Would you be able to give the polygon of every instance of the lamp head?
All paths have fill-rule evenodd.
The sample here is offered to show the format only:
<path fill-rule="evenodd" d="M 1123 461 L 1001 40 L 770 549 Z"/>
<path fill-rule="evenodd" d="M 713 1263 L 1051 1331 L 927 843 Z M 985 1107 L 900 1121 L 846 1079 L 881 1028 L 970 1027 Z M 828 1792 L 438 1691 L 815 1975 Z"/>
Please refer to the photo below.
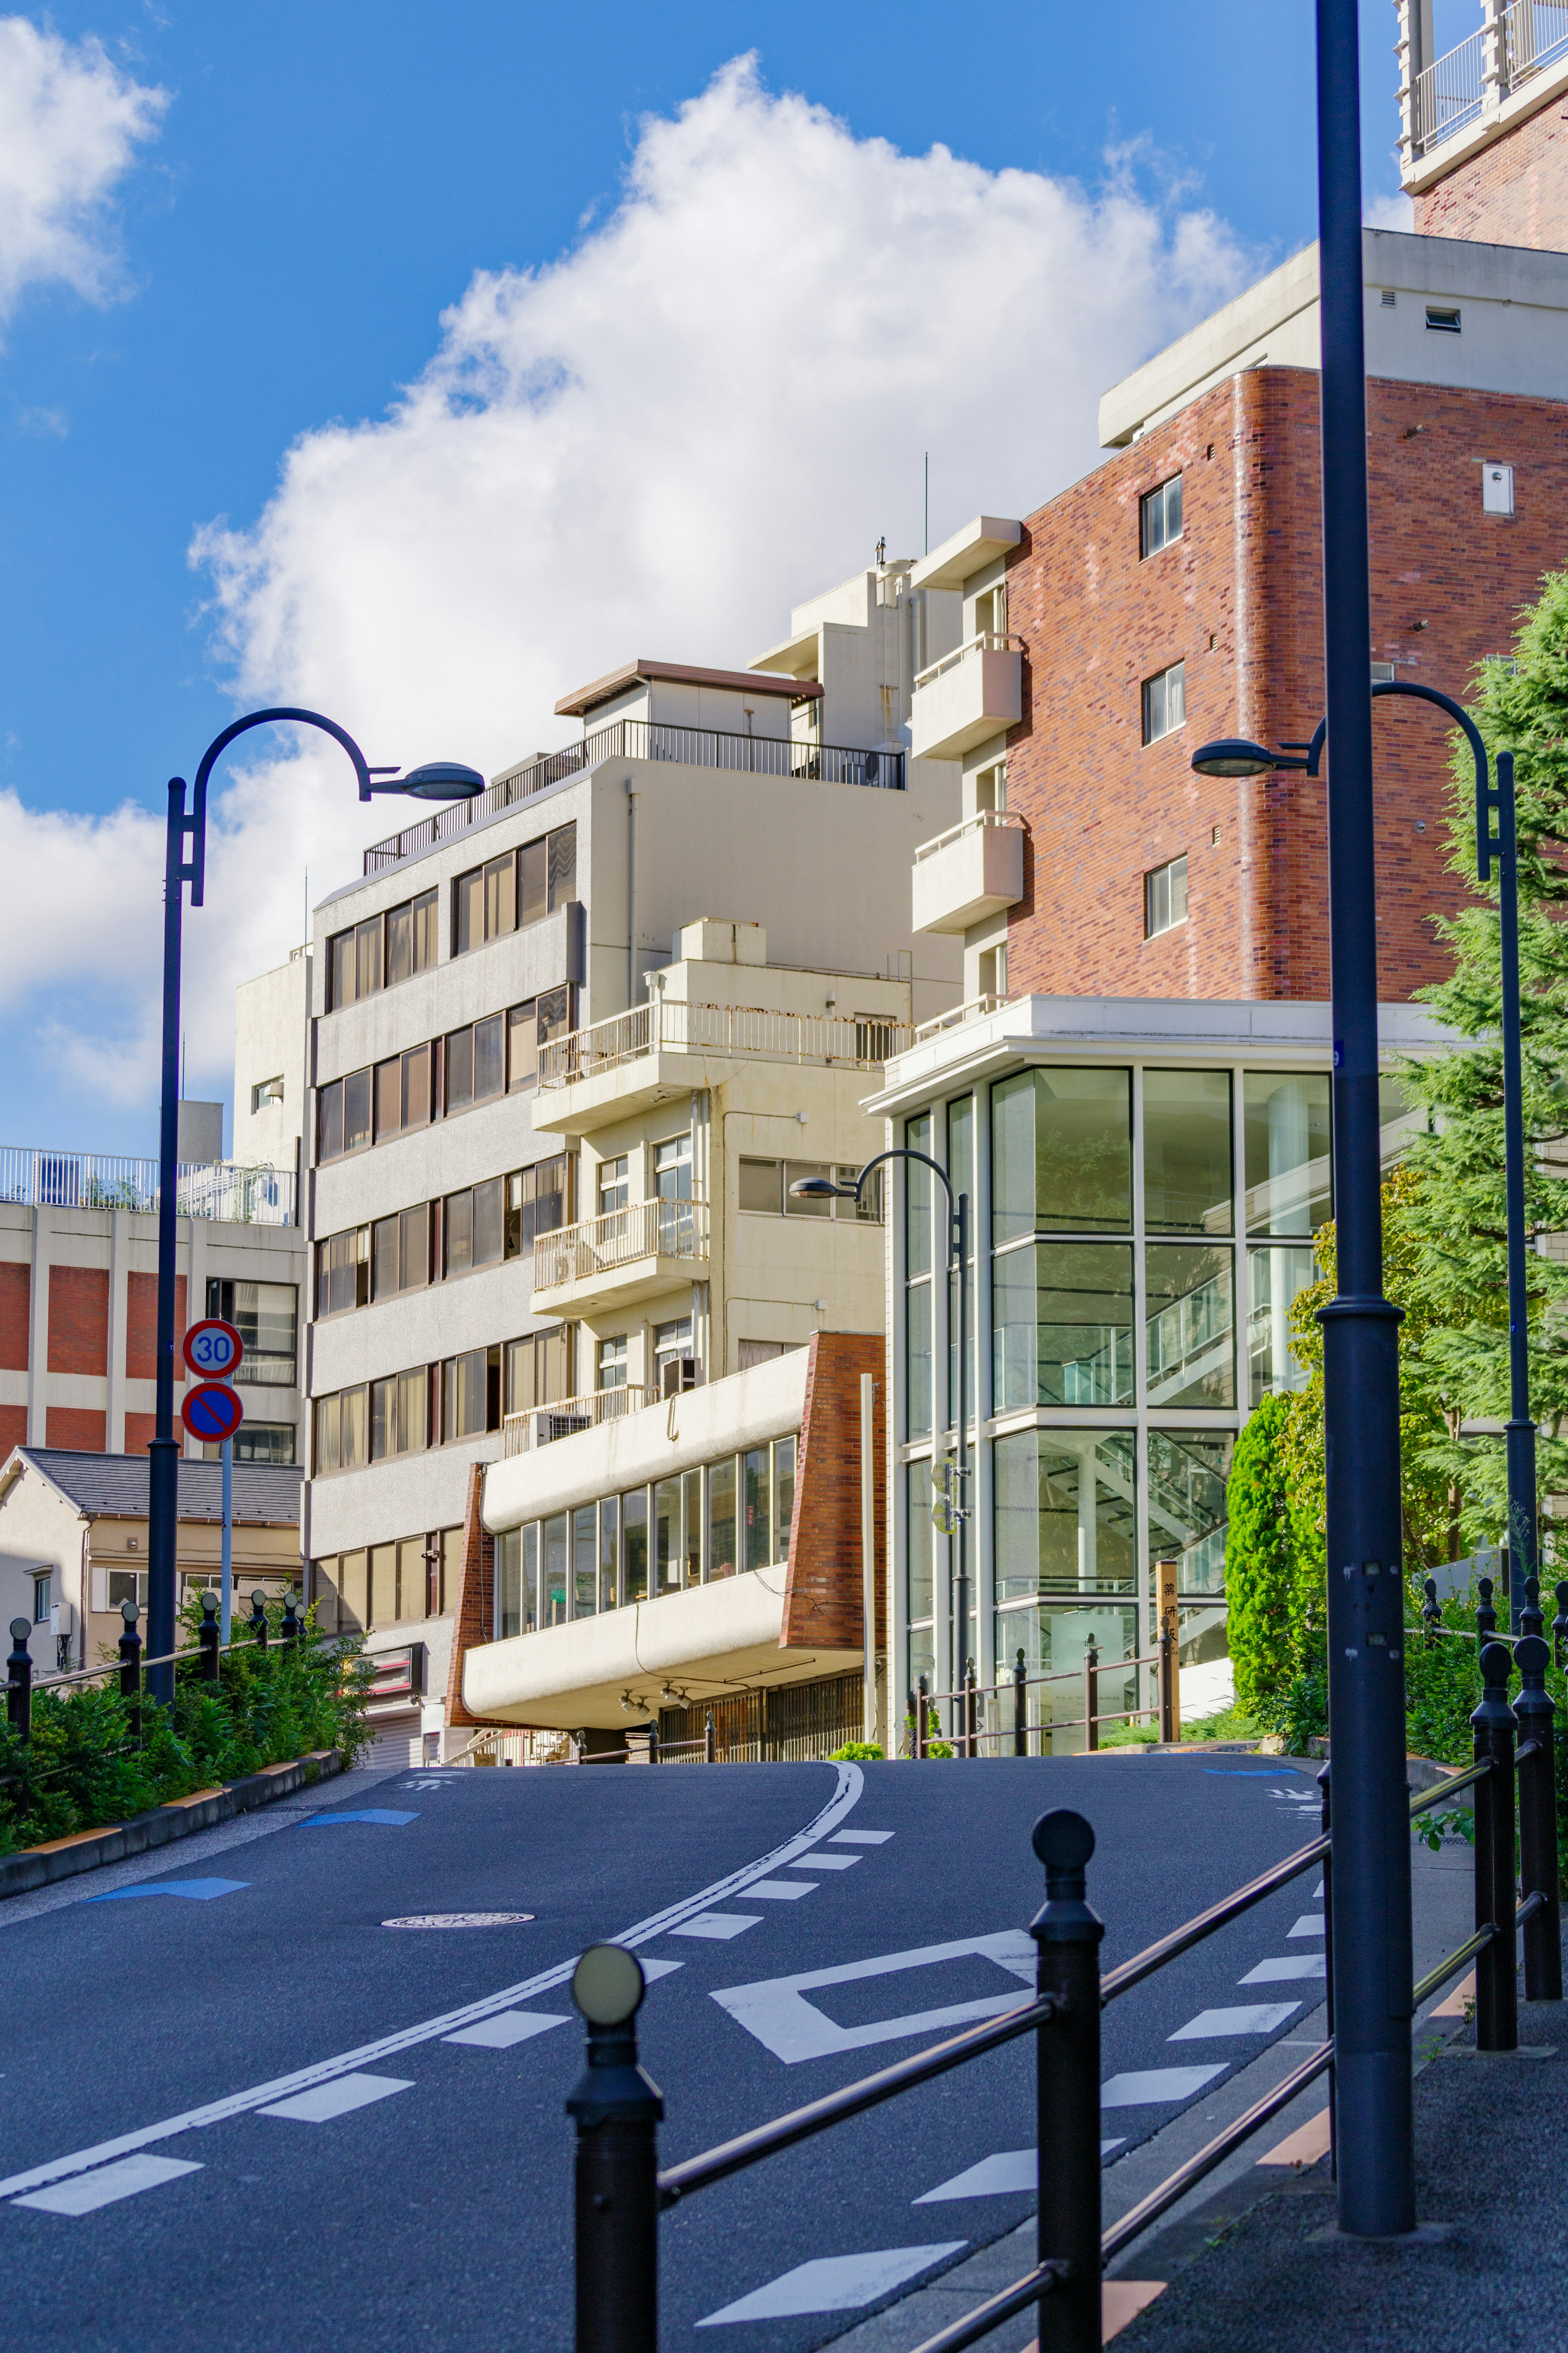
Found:
<path fill-rule="evenodd" d="M 1283 760 L 1260 744 L 1247 739 L 1218 739 L 1200 746 L 1192 755 L 1190 765 L 1194 772 L 1212 778 L 1237 778 L 1271 773 L 1280 767 L 1304 765 L 1294 761 Z"/>
<path fill-rule="evenodd" d="M 480 773 L 462 764 L 449 761 L 437 761 L 423 765 L 399 780 L 392 789 L 425 801 L 458 801 L 472 799 L 486 790 L 486 780 Z"/>
<path fill-rule="evenodd" d="M 789 1191 L 793 1198 L 858 1198 L 856 1186 L 839 1184 L 829 1178 L 817 1176 L 799 1179 L 790 1185 Z"/>

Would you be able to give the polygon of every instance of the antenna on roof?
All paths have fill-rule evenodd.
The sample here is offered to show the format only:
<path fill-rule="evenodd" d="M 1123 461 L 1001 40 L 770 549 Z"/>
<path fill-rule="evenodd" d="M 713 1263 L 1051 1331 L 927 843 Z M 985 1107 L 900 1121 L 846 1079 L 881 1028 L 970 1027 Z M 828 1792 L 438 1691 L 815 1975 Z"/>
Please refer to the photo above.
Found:
<path fill-rule="evenodd" d="M 886 538 L 884 534 L 879 538 L 876 549 L 876 558 L 879 569 L 883 568 L 885 565 Z"/>

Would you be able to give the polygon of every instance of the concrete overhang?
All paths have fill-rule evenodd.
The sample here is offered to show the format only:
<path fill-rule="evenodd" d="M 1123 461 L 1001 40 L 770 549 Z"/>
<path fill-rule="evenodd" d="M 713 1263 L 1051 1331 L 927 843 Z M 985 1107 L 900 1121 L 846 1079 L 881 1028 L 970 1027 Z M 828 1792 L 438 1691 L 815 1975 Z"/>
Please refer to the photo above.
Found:
<path fill-rule="evenodd" d="M 625 1062 L 560 1087 L 541 1088 L 532 1100 L 532 1125 L 537 1132 L 581 1134 L 618 1121 L 666 1101 L 692 1094 L 720 1084 L 733 1074 L 733 1062 L 685 1052 L 662 1050 L 629 1057 Z"/>
<path fill-rule="evenodd" d="M 911 588 L 961 590 L 965 581 L 989 563 L 1021 543 L 1023 526 L 1019 521 L 980 515 L 913 565 L 909 578 Z"/>
<path fill-rule="evenodd" d="M 687 1257 L 651 1252 L 619 1264 L 602 1267 L 594 1273 L 557 1283 L 537 1282 L 533 1290 L 531 1312 L 535 1315 L 591 1316 L 660 1296 L 695 1280 L 705 1279 L 710 1261 L 706 1248 Z"/>
<path fill-rule="evenodd" d="M 469 1649 L 463 1662 L 463 1699 L 469 1712 L 486 1719 L 563 1730 L 619 1727 L 658 1713 L 662 1684 L 672 1681 L 697 1701 L 758 1685 L 803 1682 L 859 1667 L 860 1651 L 782 1650 L 786 1568 L 781 1564 L 570 1623 Z M 621 1704 L 623 1694 L 638 1703 L 630 1712 Z"/>
<path fill-rule="evenodd" d="M 798 674 L 805 664 L 810 663 L 814 670 L 818 658 L 819 628 L 816 625 L 808 630 L 783 640 L 760 654 L 750 667 L 752 671 L 763 672 L 794 671 L 797 674 L 797 683 L 804 689 L 805 682 Z"/>
<path fill-rule="evenodd" d="M 792 677 L 769 675 L 755 669 L 735 671 L 686 666 L 646 658 L 635 658 L 614 671 L 558 701 L 553 709 L 561 716 L 584 716 L 637 682 L 669 681 L 724 690 L 784 696 L 793 701 L 820 697 L 821 686 Z"/>

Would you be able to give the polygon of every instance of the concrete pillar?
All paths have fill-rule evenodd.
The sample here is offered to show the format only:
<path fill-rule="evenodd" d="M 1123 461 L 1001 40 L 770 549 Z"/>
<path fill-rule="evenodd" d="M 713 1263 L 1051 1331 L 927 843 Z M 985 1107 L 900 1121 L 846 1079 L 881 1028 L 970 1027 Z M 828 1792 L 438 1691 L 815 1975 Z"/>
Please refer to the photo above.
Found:
<path fill-rule="evenodd" d="M 1482 0 L 1481 58 L 1482 113 L 1495 111 L 1509 92 L 1510 82 L 1507 17 L 1508 0 Z"/>
<path fill-rule="evenodd" d="M 39 1203 L 32 1210 L 33 1229 L 30 1282 L 27 1395 L 27 1443 L 39 1448 L 47 1443 L 48 1294 L 53 1235 L 49 1209 Z"/>
<path fill-rule="evenodd" d="M 105 1445 L 109 1453 L 122 1453 L 125 1450 L 126 1377 L 130 1241 L 129 1213 L 117 1208 L 110 1210 L 110 1288 L 108 1330 L 108 1405 Z"/>
<path fill-rule="evenodd" d="M 1432 0 L 1395 0 L 1397 25 L 1395 53 L 1399 72 L 1398 100 L 1401 120 L 1400 151 L 1402 174 L 1408 174 L 1423 150 L 1426 125 L 1421 120 L 1417 86 L 1421 74 L 1433 60 Z"/>

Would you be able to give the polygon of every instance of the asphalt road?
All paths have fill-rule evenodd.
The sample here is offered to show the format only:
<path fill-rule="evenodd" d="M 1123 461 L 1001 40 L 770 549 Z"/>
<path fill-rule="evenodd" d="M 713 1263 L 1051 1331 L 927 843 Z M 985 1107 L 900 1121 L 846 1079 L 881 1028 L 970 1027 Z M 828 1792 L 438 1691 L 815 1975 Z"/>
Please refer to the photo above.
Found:
<path fill-rule="evenodd" d="M 682 2158 L 937 2040 L 955 2010 L 1022 2000 L 1033 1970 L 1025 1928 L 1043 1892 L 1028 1831 L 1047 1806 L 1077 1807 L 1098 1831 L 1089 1883 L 1110 1967 L 1315 1833 L 1315 1793 L 1298 1772 L 1247 1757 L 1142 1756 L 963 1765 L 417 1772 L 386 1778 L 245 1841 L 79 1888 L 26 1914 L 0 1908 L 0 2265 L 12 2343 L 104 2353 L 565 2353 L 571 2343 L 571 2130 L 562 2106 L 583 2057 L 565 1979 L 584 1943 L 616 1936 L 659 1968 L 641 2014 L 641 2055 L 666 2097 L 661 2161 Z M 1013 2046 L 696 2197 L 663 2223 L 663 2346 L 804 2353 L 1022 2221 L 1032 2201 L 1016 2181 L 1035 2137 L 1027 2046 Z M 1131 2147 L 1303 2020 L 1321 1994 L 1313 1873 L 1106 2012 L 1107 2138 Z M 480 1929 L 388 1927 L 408 1917 L 481 1911 L 532 1916 Z"/>

